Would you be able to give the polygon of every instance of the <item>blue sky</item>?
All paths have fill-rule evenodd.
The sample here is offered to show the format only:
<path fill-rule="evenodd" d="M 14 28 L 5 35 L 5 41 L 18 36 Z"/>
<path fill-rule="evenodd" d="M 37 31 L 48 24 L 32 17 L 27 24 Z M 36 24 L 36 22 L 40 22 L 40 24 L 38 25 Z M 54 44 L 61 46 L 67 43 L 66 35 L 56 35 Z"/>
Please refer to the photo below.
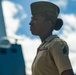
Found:
<path fill-rule="evenodd" d="M 30 5 L 32 2 L 36 1 L 38 0 L 27 0 L 29 1 L 24 0 L 20 1 L 21 0 L 9 0 L 14 3 L 17 4 L 21 5 L 23 8 L 24 14 L 25 14 L 27 15 L 27 18 L 23 19 L 20 23 L 20 26 L 22 26 L 18 28 L 16 32 L 17 35 L 22 35 L 22 34 L 27 36 L 31 38 L 34 38 L 33 34 L 32 36 L 30 31 L 29 28 L 29 24 L 31 16 Z M 76 3 L 75 5 L 76 1 L 74 0 L 63 0 L 65 1 L 59 0 L 52 0 L 50 1 L 56 4 L 60 7 L 61 10 L 60 15 L 61 13 L 68 14 L 75 14 L 76 12 L 75 7 L 76 9 Z M 23 14 L 23 13 L 21 13 L 17 5 L 16 5 L 16 9 L 17 8 L 19 12 L 14 15 L 14 18 L 21 18 L 21 17 Z M 51 0 L 47 0 L 45 1 L 49 1 Z M 60 3 L 59 4 L 59 2 L 60 2 Z"/>
<path fill-rule="evenodd" d="M 3 3 L 2 4 L 4 16 L 6 29 L 7 35 L 9 37 L 21 39 L 25 40 L 24 41 L 20 40 L 17 42 L 20 43 L 22 45 L 24 57 L 26 61 L 27 65 L 27 73 L 30 74 L 31 72 L 30 67 L 31 69 L 31 65 L 36 53 L 37 48 L 41 42 L 39 38 L 31 34 L 29 26 L 30 19 L 31 17 L 30 4 L 35 1 L 42 1 L 40 0 L 5 0 L 1 2 Z M 50 1 L 58 5 L 59 6 L 61 11 L 60 12 L 59 17 L 63 19 L 64 24 L 60 31 L 56 32 L 58 31 L 54 31 L 54 34 L 57 34 L 68 43 L 70 52 L 69 56 L 73 67 L 75 74 L 76 72 L 76 59 L 75 61 L 76 55 L 76 46 L 75 48 L 76 42 L 76 0 L 42 0 L 45 1 Z"/>

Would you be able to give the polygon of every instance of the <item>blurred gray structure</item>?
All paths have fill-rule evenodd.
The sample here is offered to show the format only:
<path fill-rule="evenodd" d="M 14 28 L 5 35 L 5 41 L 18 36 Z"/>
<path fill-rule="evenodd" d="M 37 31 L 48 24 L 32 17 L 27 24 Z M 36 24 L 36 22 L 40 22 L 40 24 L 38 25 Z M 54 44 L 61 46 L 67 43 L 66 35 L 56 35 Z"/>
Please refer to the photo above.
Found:
<path fill-rule="evenodd" d="M 25 69 L 25 64 L 22 51 L 21 45 L 16 43 L 14 44 L 10 43 L 10 41 L 6 38 L 8 38 L 6 32 L 5 24 L 3 15 L 2 6 L 2 0 L 0 0 L 0 75 L 26 75 L 26 69 L 25 71 L 26 67 Z"/>

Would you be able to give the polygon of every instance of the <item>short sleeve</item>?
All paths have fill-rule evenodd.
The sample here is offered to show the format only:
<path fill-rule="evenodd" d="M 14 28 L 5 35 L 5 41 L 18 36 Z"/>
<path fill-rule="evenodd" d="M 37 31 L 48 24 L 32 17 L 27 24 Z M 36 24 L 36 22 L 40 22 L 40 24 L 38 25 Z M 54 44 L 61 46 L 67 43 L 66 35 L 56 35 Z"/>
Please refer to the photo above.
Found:
<path fill-rule="evenodd" d="M 70 61 L 68 55 L 68 48 L 67 44 L 65 44 L 61 41 L 54 40 L 53 45 L 52 43 L 51 50 L 50 51 L 55 63 L 60 74 L 64 71 L 70 69 L 72 69 Z"/>

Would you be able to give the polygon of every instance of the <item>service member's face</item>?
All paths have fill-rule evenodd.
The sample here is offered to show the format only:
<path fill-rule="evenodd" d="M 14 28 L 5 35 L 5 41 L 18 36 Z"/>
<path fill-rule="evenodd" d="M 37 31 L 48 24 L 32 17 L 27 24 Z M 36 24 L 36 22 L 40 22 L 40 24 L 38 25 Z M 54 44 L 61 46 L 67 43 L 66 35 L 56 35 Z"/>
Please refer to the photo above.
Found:
<path fill-rule="evenodd" d="M 33 15 L 31 19 L 30 25 L 30 29 L 33 35 L 39 35 L 37 36 L 44 35 L 48 28 L 47 29 L 48 25 L 46 25 L 46 22 L 44 17 L 38 14 L 34 15 Z"/>

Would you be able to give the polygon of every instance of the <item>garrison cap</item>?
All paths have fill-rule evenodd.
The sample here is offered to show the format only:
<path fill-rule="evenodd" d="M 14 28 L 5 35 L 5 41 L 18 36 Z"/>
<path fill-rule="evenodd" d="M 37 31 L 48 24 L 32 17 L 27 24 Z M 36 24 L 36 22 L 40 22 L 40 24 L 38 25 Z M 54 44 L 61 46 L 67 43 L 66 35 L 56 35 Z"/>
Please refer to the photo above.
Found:
<path fill-rule="evenodd" d="M 50 2 L 42 1 L 37 1 L 39 2 L 34 2 L 30 5 L 31 7 L 31 11 L 32 15 L 39 13 L 49 12 L 54 13 L 57 17 L 60 11 L 59 7 L 56 5 Z"/>

